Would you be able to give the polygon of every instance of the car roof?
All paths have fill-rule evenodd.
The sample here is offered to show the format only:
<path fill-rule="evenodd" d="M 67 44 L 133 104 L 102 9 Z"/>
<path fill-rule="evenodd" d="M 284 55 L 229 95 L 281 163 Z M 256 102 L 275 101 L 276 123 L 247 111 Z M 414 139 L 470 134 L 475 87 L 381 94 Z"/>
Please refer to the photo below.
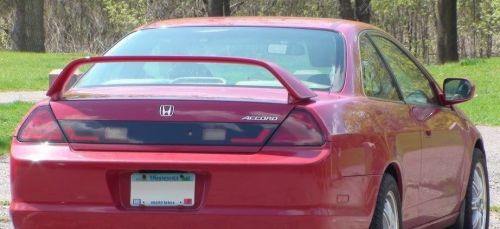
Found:
<path fill-rule="evenodd" d="M 176 27 L 210 26 L 245 26 L 268 27 L 281 27 L 296 28 L 313 29 L 332 30 L 344 33 L 349 32 L 358 32 L 367 29 L 381 30 L 376 27 L 365 23 L 341 19 L 323 18 L 293 17 L 200 17 L 194 18 L 173 19 L 160 21 L 147 24 L 136 29 L 136 30 L 161 28 Z"/>

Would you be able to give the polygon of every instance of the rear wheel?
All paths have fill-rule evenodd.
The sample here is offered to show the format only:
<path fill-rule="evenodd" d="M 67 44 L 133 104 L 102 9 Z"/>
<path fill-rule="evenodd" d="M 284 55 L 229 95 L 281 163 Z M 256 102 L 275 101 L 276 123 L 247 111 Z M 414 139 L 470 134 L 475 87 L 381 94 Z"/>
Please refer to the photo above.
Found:
<path fill-rule="evenodd" d="M 398 189 L 397 184 L 393 176 L 389 174 L 385 174 L 382 180 L 381 185 L 378 196 L 373 218 L 370 227 L 372 229 L 397 229 L 401 228 L 402 223 L 401 219 L 401 206 L 400 195 Z"/>
<path fill-rule="evenodd" d="M 471 167 L 465 200 L 463 222 L 462 228 L 479 229 L 488 228 L 489 222 L 489 190 L 488 177 L 485 157 L 482 151 L 478 149 L 474 149 Z"/>

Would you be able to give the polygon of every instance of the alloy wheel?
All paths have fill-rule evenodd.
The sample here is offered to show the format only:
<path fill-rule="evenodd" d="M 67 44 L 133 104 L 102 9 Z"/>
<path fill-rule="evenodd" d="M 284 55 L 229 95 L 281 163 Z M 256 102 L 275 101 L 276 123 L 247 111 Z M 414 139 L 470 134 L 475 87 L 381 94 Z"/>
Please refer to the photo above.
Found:
<path fill-rule="evenodd" d="M 389 191 L 386 196 L 384 203 L 383 218 L 383 229 L 399 229 L 399 222 L 398 224 L 399 215 L 397 205 L 396 198 L 393 192 Z"/>
<path fill-rule="evenodd" d="M 481 163 L 477 163 L 474 172 L 472 184 L 472 201 L 471 205 L 472 209 L 472 224 L 474 229 L 481 229 L 486 228 L 487 205 L 486 200 L 487 202 L 487 196 L 486 183 L 484 169 Z"/>

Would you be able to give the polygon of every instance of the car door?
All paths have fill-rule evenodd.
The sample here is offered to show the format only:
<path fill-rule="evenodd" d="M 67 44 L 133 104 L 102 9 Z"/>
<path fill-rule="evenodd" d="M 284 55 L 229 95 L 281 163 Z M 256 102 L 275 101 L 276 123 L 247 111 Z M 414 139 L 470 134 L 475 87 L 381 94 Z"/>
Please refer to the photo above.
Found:
<path fill-rule="evenodd" d="M 434 83 L 407 52 L 389 39 L 381 35 L 371 35 L 372 39 L 381 52 L 394 76 L 401 91 L 405 102 L 410 105 L 411 113 L 414 119 L 418 121 L 422 127 L 421 139 L 422 149 L 422 160 L 420 172 L 419 193 L 419 217 L 422 222 L 431 221 L 450 214 L 458 209 L 461 190 L 464 154 L 464 135 L 462 135 L 464 125 L 452 109 L 440 105 L 435 89 Z"/>
<path fill-rule="evenodd" d="M 388 144 L 394 147 L 391 150 L 395 152 L 395 156 L 401 165 L 402 199 L 402 204 L 403 220 L 405 223 L 404 227 L 412 227 L 417 225 L 418 214 L 419 192 L 421 153 L 421 133 L 422 129 L 421 124 L 410 115 L 410 107 L 402 101 L 401 93 L 398 89 L 394 78 L 388 70 L 387 65 L 381 58 L 379 51 L 378 51 L 365 33 L 359 37 L 363 87 L 365 95 L 371 100 L 370 105 L 375 114 L 374 122 L 381 126 Z"/>

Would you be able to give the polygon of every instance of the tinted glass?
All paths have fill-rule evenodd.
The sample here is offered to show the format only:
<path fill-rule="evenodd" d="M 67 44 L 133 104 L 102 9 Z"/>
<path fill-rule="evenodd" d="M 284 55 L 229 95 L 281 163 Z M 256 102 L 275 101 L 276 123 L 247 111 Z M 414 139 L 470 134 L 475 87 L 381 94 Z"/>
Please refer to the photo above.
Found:
<path fill-rule="evenodd" d="M 95 64 L 82 78 L 78 83 L 77 87 L 82 88 L 86 87 L 105 86 L 150 85 L 185 85 L 244 86 L 275 87 L 282 87 L 281 83 L 266 69 L 259 66 L 235 64 L 205 63 L 188 62 L 184 63 L 160 62 L 119 62 L 115 63 L 103 63 Z M 87 65 L 83 65 L 81 71 L 84 72 Z"/>
<path fill-rule="evenodd" d="M 343 70 L 344 66 L 344 46 L 343 39 L 338 33 L 329 31 L 283 28 L 247 27 L 182 27 L 180 28 L 167 28 L 140 30 L 129 35 L 108 51 L 105 55 L 180 55 L 203 56 L 222 56 L 245 57 L 266 60 L 280 65 L 294 75 L 311 89 L 339 91 L 342 87 L 344 80 Z M 276 86 L 280 85 L 274 77 L 264 76 L 260 73 L 253 70 L 248 71 L 240 66 L 230 66 L 212 65 L 201 63 L 183 64 L 143 63 L 141 64 L 127 64 L 122 67 L 122 72 L 129 72 L 125 77 L 129 80 L 137 79 L 146 82 L 152 78 L 156 85 L 171 82 L 172 78 L 190 78 L 215 77 L 222 78 L 226 86 Z M 107 82 L 106 75 L 100 74 L 87 74 L 77 86 L 99 86 Z"/>
<path fill-rule="evenodd" d="M 360 38 L 360 49 L 362 69 L 363 84 L 365 93 L 367 96 L 390 100 L 400 100 L 395 86 L 388 71 L 385 67 L 380 57 L 377 53 L 375 49 L 372 45 L 368 38 L 365 35 Z"/>
<path fill-rule="evenodd" d="M 186 122 L 168 122 L 138 121 L 86 120 L 60 120 L 59 122 L 67 138 L 70 143 L 122 144 L 171 145 L 263 145 L 275 130 L 277 124 L 228 123 L 208 123 Z"/>
<path fill-rule="evenodd" d="M 392 42 L 380 36 L 372 36 L 373 40 L 382 53 L 394 75 L 406 102 L 414 104 L 436 104 L 436 98 L 428 80 L 416 65 L 401 49 Z"/>

